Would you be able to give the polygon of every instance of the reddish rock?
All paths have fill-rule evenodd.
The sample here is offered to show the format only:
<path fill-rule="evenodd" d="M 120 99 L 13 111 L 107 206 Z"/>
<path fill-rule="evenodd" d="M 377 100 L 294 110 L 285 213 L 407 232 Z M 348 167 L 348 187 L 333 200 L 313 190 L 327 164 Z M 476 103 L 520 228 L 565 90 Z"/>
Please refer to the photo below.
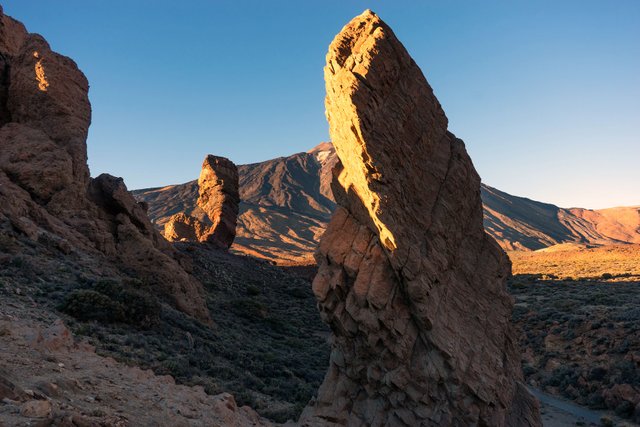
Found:
<path fill-rule="evenodd" d="M 629 402 L 635 407 L 636 404 L 640 404 L 640 393 L 635 388 L 628 384 L 617 384 L 601 392 L 607 406 L 614 409 L 624 402 Z"/>
<path fill-rule="evenodd" d="M 240 198 L 239 191 L 238 170 L 234 163 L 223 157 L 208 155 L 204 161 L 198 182 L 199 190 L 198 206 L 206 213 L 212 224 L 199 239 L 227 248 L 231 246 L 235 237 Z"/>
<path fill-rule="evenodd" d="M 25 417 L 32 418 L 45 418 L 51 415 L 52 411 L 52 405 L 49 401 L 45 400 L 32 400 L 22 404 L 20 410 L 20 414 Z"/>
<path fill-rule="evenodd" d="M 521 382 L 520 357 L 511 320 L 512 302 L 504 287 L 511 266 L 502 249 L 483 231 L 480 180 L 462 142 L 447 130 L 448 121 L 423 74 L 388 26 L 369 10 L 349 23 L 330 44 L 325 70 L 326 108 L 331 137 L 341 163 L 334 169 L 333 192 L 339 206 L 322 238 L 317 255 L 319 270 L 313 284 L 322 316 L 333 332 L 330 366 L 317 397 L 302 413 L 302 425 L 456 425 L 541 426 L 538 404 Z"/>
<path fill-rule="evenodd" d="M 198 182 L 198 199 L 195 207 L 200 214 L 199 218 L 182 212 L 174 215 L 165 223 L 163 235 L 170 241 L 196 241 L 209 243 L 227 249 L 231 246 L 236 235 L 236 228 L 240 201 L 239 192 L 238 169 L 234 163 L 223 157 L 208 155 L 204 160 Z"/>
<path fill-rule="evenodd" d="M 20 232 L 35 242 L 48 241 L 67 255 L 73 251 L 95 258 L 104 257 L 106 266 L 113 266 L 155 284 L 180 309 L 206 322 L 210 320 L 200 285 L 181 268 L 174 250 L 153 227 L 147 216 L 145 207 L 134 200 L 121 179 L 106 175 L 91 180 L 87 163 L 86 139 L 91 117 L 87 80 L 71 59 L 53 52 L 41 36 L 28 33 L 22 24 L 3 14 L 0 7 L 0 232 Z"/>
<path fill-rule="evenodd" d="M 163 233 L 165 238 L 170 241 L 199 241 L 199 236 L 201 236 L 205 227 L 203 223 L 197 219 L 190 216 L 184 213 L 179 213 L 170 217 L 168 221 L 166 222 Z"/>

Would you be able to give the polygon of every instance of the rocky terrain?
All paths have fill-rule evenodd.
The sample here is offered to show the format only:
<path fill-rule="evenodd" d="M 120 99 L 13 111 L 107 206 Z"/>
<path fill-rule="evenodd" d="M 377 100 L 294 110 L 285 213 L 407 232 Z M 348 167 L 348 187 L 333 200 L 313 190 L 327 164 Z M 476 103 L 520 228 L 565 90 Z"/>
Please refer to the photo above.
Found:
<path fill-rule="evenodd" d="M 576 243 L 598 245 L 633 243 L 640 244 L 640 207 L 624 207 L 596 210 L 577 208 L 567 209 L 510 195 L 485 185 L 482 189 L 482 195 L 484 206 L 484 221 L 487 232 L 495 238 L 505 250 L 535 250 L 563 243 Z"/>
<path fill-rule="evenodd" d="M 323 143 L 308 152 L 239 167 L 241 201 L 236 240 L 231 250 L 277 262 L 282 265 L 313 263 L 312 255 L 335 207 L 335 202 L 329 187 L 331 180 L 331 170 L 337 159 L 331 143 Z M 626 207 L 598 210 L 575 208 L 567 209 L 505 193 L 485 184 L 481 184 L 485 230 L 506 250 L 530 251 L 569 242 L 596 245 L 640 243 L 640 215 L 638 207 Z M 149 204 L 149 215 L 161 231 L 172 214 L 194 212 L 198 195 L 197 181 L 184 184 L 132 191 L 136 198 Z"/>
<path fill-rule="evenodd" d="M 204 242 L 228 249 L 234 241 L 238 214 L 239 195 L 238 190 L 238 173 L 236 165 L 226 158 L 209 155 L 204 160 L 198 182 L 198 197 L 195 208 L 188 213 L 182 212 L 171 216 L 164 226 L 164 237 L 170 241 L 187 241 Z"/>
<path fill-rule="evenodd" d="M 262 262 L 201 244 L 177 243 L 177 249 L 194 261 L 193 273 L 203 285 L 206 301 L 211 311 L 214 327 L 208 326 L 177 310 L 156 296 L 151 287 L 135 279 L 122 279 L 116 269 L 112 275 L 93 275 L 72 259 L 55 253 L 41 253 L 42 260 L 36 263 L 13 242 L 5 240 L 1 251 L 8 256 L 0 271 L 0 311 L 10 313 L 4 308 L 15 306 L 30 313 L 29 319 L 45 319 L 29 327 L 45 328 L 57 318 L 61 318 L 74 334 L 94 346 L 99 355 L 111 357 L 124 364 L 149 369 L 159 375 L 170 375 L 180 384 L 203 387 L 209 395 L 231 392 L 239 405 L 248 405 L 269 419 L 281 422 L 296 418 L 317 389 L 326 370 L 329 353 L 326 343 L 327 329 L 320 319 L 308 279 Z M 0 332 L 0 347 L 11 337 Z M 15 358 L 8 358 L 7 369 Z"/>
<path fill-rule="evenodd" d="M 516 302 L 513 318 L 519 329 L 520 345 L 523 350 L 523 367 L 528 384 L 551 394 L 573 400 L 579 404 L 597 410 L 609 410 L 624 418 L 640 423 L 640 363 L 638 299 L 640 288 L 640 244 L 594 246 L 570 243 L 530 252 L 517 251 L 508 253 L 513 262 L 514 277 L 510 281 L 509 289 Z"/>
<path fill-rule="evenodd" d="M 634 244 L 597 246 L 576 244 L 562 244 L 539 250 L 527 252 L 517 251 L 512 251 L 508 253 L 512 261 L 514 274 L 540 274 L 553 279 L 595 279 L 620 280 L 624 281 L 640 279 L 640 245 Z"/>
<path fill-rule="evenodd" d="M 519 330 L 520 346 L 523 351 L 523 368 L 527 382 L 531 385 L 552 394 L 570 399 L 584 406 L 594 409 L 607 409 L 615 412 L 618 416 L 640 422 L 640 309 L 640 281 L 633 279 L 626 280 L 605 278 L 575 280 L 571 279 L 559 280 L 539 275 L 516 275 L 510 282 L 509 291 L 515 298 L 514 320 Z"/>
<path fill-rule="evenodd" d="M 309 152 L 236 168 L 230 160 L 207 155 L 198 182 L 137 192 L 135 200 L 121 179 L 106 174 L 91 179 L 87 163 L 86 137 L 91 117 L 87 81 L 73 61 L 53 52 L 42 37 L 27 32 L 22 24 L 3 14 L 0 6 L 0 385 L 0 425 L 118 426 L 149 425 L 269 425 L 299 419 L 299 424 L 408 425 L 541 425 L 536 403 L 521 382 L 592 408 L 610 410 L 627 419 L 640 421 L 640 397 L 637 300 L 637 245 L 638 207 L 604 210 L 564 209 L 508 195 L 481 184 L 462 142 L 447 130 L 447 119 L 425 78 L 386 24 L 370 11 L 355 19 L 335 38 L 327 57 L 327 112 L 336 148 L 325 142 Z M 547 249 L 512 254 L 517 272 L 530 273 L 511 278 L 508 288 L 516 302 L 511 326 L 512 301 L 505 291 L 510 262 L 482 228 L 486 229 L 505 249 Z M 545 407 L 544 425 L 583 424 L 565 413 L 560 420 Z M 307 264 L 327 226 L 317 257 L 320 271 Z M 294 266 L 282 269 L 256 257 Z"/>
<path fill-rule="evenodd" d="M 203 297 L 201 285 L 187 273 L 177 252 L 152 226 L 145 211 L 146 205 L 137 202 L 128 191 L 122 180 L 106 174 L 91 179 L 88 169 L 86 139 L 91 117 L 91 109 L 88 98 L 88 82 L 72 60 L 53 52 L 41 36 L 28 33 L 22 24 L 4 15 L 0 9 L 0 142 L 0 237 L 21 247 L 25 258 L 30 258 L 28 247 L 37 248 L 29 262 L 40 263 L 40 253 L 57 252 L 74 259 L 88 270 L 100 269 L 111 274 L 115 268 L 124 276 L 134 276 L 153 285 L 156 290 L 178 308 L 204 322 L 210 322 L 210 316 Z"/>
<path fill-rule="evenodd" d="M 232 251 L 270 260 L 283 264 L 313 264 L 313 253 L 335 207 L 335 203 L 329 185 L 331 181 L 331 170 L 337 159 L 331 143 L 324 143 L 307 152 L 254 164 L 238 166 L 241 204 L 236 233 Z M 185 184 L 133 191 L 134 197 L 149 204 L 149 216 L 161 231 L 172 215 L 178 214 L 197 215 L 198 182 L 192 181 Z"/>
<path fill-rule="evenodd" d="M 316 399 L 302 412 L 302 425 L 452 425 L 541 426 L 538 401 L 524 388 L 515 332 L 510 323 L 512 304 L 504 286 L 511 269 L 507 256 L 483 230 L 480 180 L 462 142 L 447 130 L 448 120 L 425 77 L 389 27 L 369 9 L 346 25 L 330 45 L 325 68 L 326 97 L 325 104 L 330 134 L 340 161 L 333 172 L 332 190 L 338 206 L 322 238 L 316 256 L 319 270 L 312 284 L 323 320 L 332 327 L 330 367 Z"/>
<path fill-rule="evenodd" d="M 238 408 L 233 398 L 219 393 L 235 390 L 237 399 L 276 420 L 294 419 L 316 389 L 324 372 L 327 355 L 323 344 L 326 331 L 313 307 L 313 297 L 307 282 L 268 265 L 229 254 L 210 245 L 181 246 L 168 243 L 152 225 L 146 213 L 147 204 L 136 202 L 120 178 L 105 175 L 90 179 L 86 142 L 91 112 L 88 97 L 88 83 L 73 61 L 53 52 L 42 37 L 27 32 L 22 24 L 3 14 L 0 7 L 0 297 L 0 347 L 2 351 L 0 381 L 0 425 L 247 425 L 264 423 L 252 410 Z M 225 220 L 225 206 L 210 197 L 201 203 L 212 221 L 220 217 L 228 232 L 230 220 Z M 59 318 L 79 336 L 87 337 L 100 355 L 114 356 L 120 363 L 98 356 L 85 346 L 76 348 Z M 177 381 L 197 388 L 176 386 L 171 379 L 125 367 L 123 363 L 152 369 L 159 375 L 171 374 Z M 213 190 L 220 183 L 213 172 L 206 176 Z M 51 323 L 54 344 L 47 342 Z M 221 191 L 233 199 L 233 188 Z M 296 346 L 311 349 L 296 354 Z"/>
<path fill-rule="evenodd" d="M 93 347 L 85 342 L 77 342 L 62 322 L 51 314 L 17 300 L 4 299 L 0 312 L 0 407 L 0 426 L 91 426 L 120 427 L 137 425 L 176 426 L 238 426 L 268 426 L 272 424 L 247 407 L 239 407 L 231 394 L 208 395 L 202 386 L 190 387 L 176 384 L 171 375 L 157 376 L 151 371 L 125 365 L 111 358 L 97 355 Z"/>

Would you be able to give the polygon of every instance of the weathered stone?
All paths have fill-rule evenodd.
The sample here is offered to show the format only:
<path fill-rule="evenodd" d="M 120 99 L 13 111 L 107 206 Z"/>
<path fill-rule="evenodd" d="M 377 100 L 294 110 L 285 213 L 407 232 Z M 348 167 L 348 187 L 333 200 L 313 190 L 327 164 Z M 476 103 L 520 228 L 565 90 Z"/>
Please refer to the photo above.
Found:
<path fill-rule="evenodd" d="M 314 402 L 305 409 L 300 421 L 303 425 L 452 425 L 541 426 L 537 403 L 522 384 L 519 354 L 510 320 L 512 303 L 504 287 L 511 268 L 507 256 L 483 230 L 480 180 L 462 142 L 447 130 L 448 121 L 423 74 L 388 26 L 369 10 L 346 25 L 330 46 L 325 69 L 327 115 L 332 139 L 340 161 L 334 170 L 333 192 L 339 206 L 320 244 L 317 256 L 319 271 L 313 285 L 323 319 L 331 326 L 333 354 L 329 370 Z"/>
<path fill-rule="evenodd" d="M 53 52 L 41 36 L 28 33 L 22 24 L 5 15 L 0 7 L 0 230 L 11 230 L 23 234 L 37 244 L 48 242 L 66 255 L 74 251 L 93 259 L 97 258 L 128 275 L 133 274 L 157 286 L 166 297 L 182 310 L 206 322 L 211 321 L 202 293 L 201 285 L 185 272 L 178 261 L 175 251 L 154 228 L 148 218 L 144 207 L 135 201 L 121 179 L 105 175 L 91 180 L 87 163 L 86 138 L 91 119 L 87 80 L 71 59 Z"/>
<path fill-rule="evenodd" d="M 199 240 L 198 236 L 201 236 L 205 227 L 203 223 L 196 218 L 190 216 L 183 213 L 179 213 L 174 215 L 165 223 L 163 235 L 168 241 L 197 241 Z"/>
<path fill-rule="evenodd" d="M 170 241 L 196 241 L 209 243 L 222 248 L 228 249 L 232 244 L 236 234 L 236 228 L 240 202 L 238 172 L 236 165 L 228 159 L 211 155 L 207 155 L 203 162 L 198 183 L 198 199 L 196 204 L 198 209 L 202 214 L 202 219 L 183 213 L 174 214 L 165 224 L 163 235 Z"/>
<path fill-rule="evenodd" d="M 45 418 L 51 415 L 52 409 L 51 403 L 47 400 L 31 400 L 22 404 L 20 410 L 20 414 L 25 417 L 34 418 Z"/>
<path fill-rule="evenodd" d="M 17 401 L 25 397 L 25 392 L 19 386 L 14 383 L 7 372 L 0 368 L 0 401 L 7 399 L 14 401 Z"/>
<path fill-rule="evenodd" d="M 240 198 L 239 193 L 238 173 L 236 165 L 229 160 L 223 157 L 208 155 L 204 161 L 198 182 L 199 190 L 198 206 L 206 213 L 212 225 L 206 229 L 199 239 L 227 248 L 231 246 L 235 237 Z"/>

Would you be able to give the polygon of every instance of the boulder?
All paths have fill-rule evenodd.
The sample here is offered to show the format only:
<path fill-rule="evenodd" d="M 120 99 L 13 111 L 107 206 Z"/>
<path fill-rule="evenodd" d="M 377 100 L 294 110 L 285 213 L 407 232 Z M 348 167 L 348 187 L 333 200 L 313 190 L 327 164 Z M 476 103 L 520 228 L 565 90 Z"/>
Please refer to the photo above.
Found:
<path fill-rule="evenodd" d="M 179 213 L 171 216 L 165 224 L 163 233 L 165 238 L 170 241 L 199 241 L 199 238 L 203 233 L 204 224 L 197 219 L 184 213 Z"/>
<path fill-rule="evenodd" d="M 46 400 L 32 400 L 28 401 L 21 405 L 20 414 L 25 417 L 32 418 L 46 418 L 50 416 L 52 412 L 52 405 L 50 401 Z"/>
<path fill-rule="evenodd" d="M 320 269 L 313 283 L 322 318 L 332 327 L 330 366 L 316 399 L 302 412 L 301 425 L 406 426 L 486 425 L 497 426 L 541 426 L 538 404 L 523 385 L 515 331 L 510 322 L 512 302 L 504 286 L 510 271 L 510 261 L 494 240 L 484 233 L 480 181 L 462 141 L 448 131 L 448 120 L 421 71 L 389 27 L 374 13 L 368 10 L 345 26 L 329 46 L 325 70 L 326 112 L 332 138 L 340 163 L 334 167 L 332 189 L 338 206 L 322 239 L 316 257 Z"/>

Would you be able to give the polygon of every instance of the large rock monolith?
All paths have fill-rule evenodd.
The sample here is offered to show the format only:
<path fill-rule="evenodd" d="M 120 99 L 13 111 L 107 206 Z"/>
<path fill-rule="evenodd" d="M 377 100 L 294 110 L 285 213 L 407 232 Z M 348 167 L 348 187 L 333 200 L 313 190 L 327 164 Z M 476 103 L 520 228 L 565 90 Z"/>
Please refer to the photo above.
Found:
<path fill-rule="evenodd" d="M 207 155 L 204 160 L 198 182 L 198 198 L 196 204 L 196 211 L 191 215 L 182 212 L 174 215 L 168 220 L 164 227 L 164 237 L 171 241 L 195 241 L 209 243 L 221 248 L 228 249 L 235 239 L 240 200 L 239 191 L 239 178 L 237 166 L 230 160 L 226 158 L 212 155 Z"/>
<path fill-rule="evenodd" d="M 461 140 L 448 131 L 448 120 L 421 71 L 389 27 L 369 10 L 344 27 L 330 45 L 325 67 L 326 111 L 332 140 L 341 163 L 334 170 L 333 190 L 338 206 L 315 254 L 320 268 L 312 286 L 323 318 L 332 327 L 330 367 L 317 396 L 304 411 L 300 421 L 304 425 L 392 426 L 541 426 L 538 405 L 523 384 L 515 331 L 510 322 L 512 302 L 504 287 L 510 272 L 510 261 L 494 240 L 484 233 L 479 178 Z"/>
<path fill-rule="evenodd" d="M 239 193 L 239 185 L 238 170 L 235 164 L 227 158 L 209 155 L 204 160 L 198 182 L 199 190 L 198 206 L 205 212 L 212 223 L 202 235 L 200 240 L 212 242 L 227 248 L 231 246 L 235 237 L 240 198 Z"/>

